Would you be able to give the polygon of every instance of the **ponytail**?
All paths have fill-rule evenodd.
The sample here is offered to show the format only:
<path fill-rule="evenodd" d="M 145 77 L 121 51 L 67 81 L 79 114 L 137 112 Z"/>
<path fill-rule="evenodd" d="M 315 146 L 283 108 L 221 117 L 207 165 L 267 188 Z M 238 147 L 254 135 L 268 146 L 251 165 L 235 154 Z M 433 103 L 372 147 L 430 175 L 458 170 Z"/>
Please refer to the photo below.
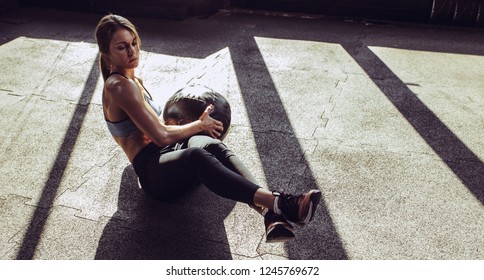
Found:
<path fill-rule="evenodd" d="M 103 54 L 101 52 L 99 55 L 99 65 L 102 76 L 104 81 L 109 77 L 110 71 L 110 66 L 107 62 Z"/>

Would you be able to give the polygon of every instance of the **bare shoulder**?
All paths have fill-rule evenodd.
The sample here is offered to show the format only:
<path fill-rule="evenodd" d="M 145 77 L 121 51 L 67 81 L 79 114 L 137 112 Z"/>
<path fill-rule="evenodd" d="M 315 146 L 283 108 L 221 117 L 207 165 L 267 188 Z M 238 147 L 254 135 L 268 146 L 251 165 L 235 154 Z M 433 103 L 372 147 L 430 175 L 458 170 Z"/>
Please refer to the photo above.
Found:
<path fill-rule="evenodd" d="M 123 77 L 117 77 L 117 75 L 113 75 L 108 78 L 105 82 L 105 91 L 111 94 L 119 95 L 130 91 L 133 83 L 132 81 Z"/>
<path fill-rule="evenodd" d="M 106 80 L 105 85 L 104 91 L 105 97 L 107 101 L 106 104 L 110 104 L 112 108 L 118 108 L 128 115 L 133 112 L 137 111 L 144 107 L 144 101 L 141 94 L 140 90 L 134 81 L 130 80 L 118 75 L 112 75 Z"/>
<path fill-rule="evenodd" d="M 118 98 L 131 100 L 135 99 L 139 99 L 140 94 L 139 93 L 139 89 L 136 85 L 134 81 L 127 79 L 123 77 L 111 76 L 106 80 L 104 89 L 107 94 L 112 98 Z"/>

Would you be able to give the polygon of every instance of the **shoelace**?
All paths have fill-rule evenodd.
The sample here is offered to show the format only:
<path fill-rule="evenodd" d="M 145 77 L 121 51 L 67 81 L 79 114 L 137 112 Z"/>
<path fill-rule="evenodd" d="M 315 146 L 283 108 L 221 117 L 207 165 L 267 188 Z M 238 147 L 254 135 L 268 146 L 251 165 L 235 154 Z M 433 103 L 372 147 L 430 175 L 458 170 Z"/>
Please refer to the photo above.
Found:
<path fill-rule="evenodd" d="M 298 196 L 294 196 L 290 194 L 287 194 L 283 192 L 273 191 L 272 194 L 276 197 L 274 213 L 275 212 L 281 215 L 283 210 L 295 209 L 297 211 L 294 213 L 284 213 L 286 216 L 289 215 L 291 216 L 285 218 L 287 218 L 293 220 L 297 220 L 299 219 L 298 214 L 298 203 L 300 195 Z M 282 207 L 279 207 L 279 199 L 283 198 L 281 199 L 283 199 Z"/>

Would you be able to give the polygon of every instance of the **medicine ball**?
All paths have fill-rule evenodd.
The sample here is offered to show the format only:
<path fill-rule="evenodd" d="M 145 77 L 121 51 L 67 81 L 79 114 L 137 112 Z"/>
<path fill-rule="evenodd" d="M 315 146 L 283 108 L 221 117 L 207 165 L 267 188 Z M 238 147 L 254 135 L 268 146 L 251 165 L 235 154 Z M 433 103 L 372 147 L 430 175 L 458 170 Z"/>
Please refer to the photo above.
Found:
<path fill-rule="evenodd" d="M 224 96 L 207 87 L 201 86 L 189 86 L 179 90 L 168 99 L 163 110 L 163 118 L 166 125 L 181 125 L 189 123 L 199 119 L 199 118 L 209 104 L 214 105 L 214 111 L 209 115 L 213 118 L 222 122 L 224 130 L 219 138 L 224 139 L 230 126 L 231 120 L 231 110 L 230 105 Z"/>

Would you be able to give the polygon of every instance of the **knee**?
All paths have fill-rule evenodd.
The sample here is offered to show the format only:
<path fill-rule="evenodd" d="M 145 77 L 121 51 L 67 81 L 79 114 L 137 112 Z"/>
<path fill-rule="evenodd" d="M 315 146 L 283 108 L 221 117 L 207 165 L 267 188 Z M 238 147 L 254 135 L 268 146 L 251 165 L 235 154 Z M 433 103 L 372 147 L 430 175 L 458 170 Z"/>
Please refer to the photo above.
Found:
<path fill-rule="evenodd" d="M 235 155 L 233 151 L 228 148 L 225 144 L 219 141 L 218 143 L 211 143 L 207 145 L 206 146 L 204 149 L 218 158 L 227 158 Z"/>
<path fill-rule="evenodd" d="M 229 149 L 221 140 L 212 138 L 208 136 L 201 135 L 197 135 L 190 138 L 188 145 L 189 148 L 199 148 L 204 150 L 214 156 L 218 159 L 227 158 L 235 155 L 232 150 Z"/>
<path fill-rule="evenodd" d="M 215 139 L 211 137 L 204 135 L 195 135 L 190 138 L 188 142 L 188 147 L 196 147 L 205 149 L 206 148 L 211 145 L 215 145 L 222 144 L 222 143 L 219 139 Z"/>

